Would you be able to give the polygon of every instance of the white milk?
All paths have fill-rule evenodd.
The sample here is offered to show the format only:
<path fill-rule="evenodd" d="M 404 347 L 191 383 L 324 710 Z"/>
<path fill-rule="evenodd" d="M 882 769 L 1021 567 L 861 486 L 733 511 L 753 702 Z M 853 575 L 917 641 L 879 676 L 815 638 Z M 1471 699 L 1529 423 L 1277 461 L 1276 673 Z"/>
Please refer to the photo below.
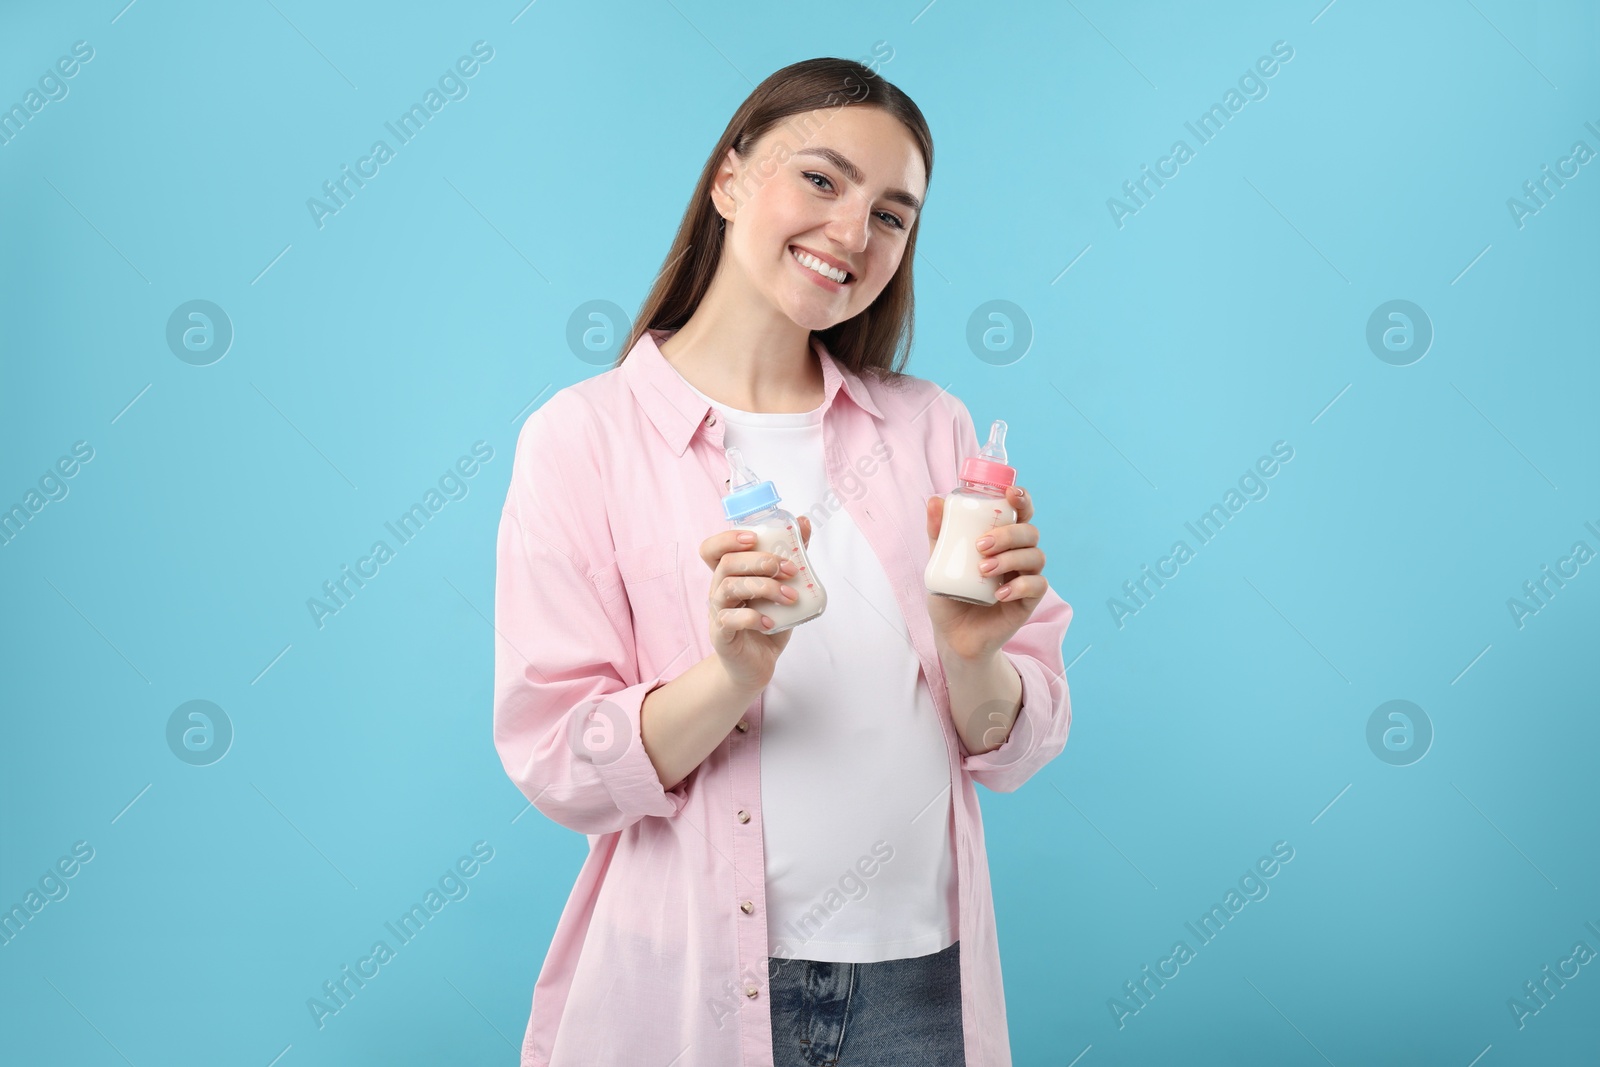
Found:
<path fill-rule="evenodd" d="M 1004 441 L 1007 427 L 1003 420 L 995 420 L 991 426 L 989 439 L 976 456 L 968 457 L 961 463 L 957 487 L 945 496 L 940 532 L 924 574 L 928 592 L 979 605 L 994 605 L 1003 572 L 997 570 L 986 576 L 977 569 L 985 558 L 976 547 L 976 541 L 995 527 L 1016 523 L 1016 511 L 1006 500 L 1006 488 L 1015 484 L 1016 469 L 1008 465 Z"/>
<path fill-rule="evenodd" d="M 772 553 L 796 565 L 797 573 L 787 578 L 776 576 L 781 583 L 798 593 L 795 603 L 781 603 L 766 599 L 751 599 L 745 604 L 774 620 L 774 628 L 758 630 L 764 634 L 775 634 L 820 615 L 826 606 L 826 593 L 811 568 L 802 543 L 796 517 L 778 506 L 780 497 L 772 481 L 759 479 L 744 463 L 739 448 L 725 449 L 732 475 L 729 481 L 730 492 L 723 497 L 723 509 L 732 530 L 753 532 L 757 541 L 751 550 Z"/>
<path fill-rule="evenodd" d="M 996 526 L 1007 525 L 1016 522 L 1016 512 L 1003 496 L 992 496 L 963 488 L 951 492 L 945 498 L 941 530 L 925 572 L 925 583 L 928 591 L 971 603 L 991 605 L 997 602 L 996 593 L 1002 581 L 998 571 L 986 576 L 979 573 L 977 568 L 984 558 L 976 547 L 976 541 Z"/>
<path fill-rule="evenodd" d="M 774 634 L 820 615 L 826 607 L 826 592 L 811 570 L 796 524 L 792 518 L 782 523 L 775 517 L 767 522 L 732 527 L 737 530 L 747 530 L 756 534 L 757 542 L 748 550 L 773 553 L 792 562 L 798 569 L 796 574 L 786 578 L 778 575 L 780 583 L 794 590 L 799 595 L 791 605 L 766 599 L 748 600 L 747 606 L 755 609 L 774 620 L 774 629 L 759 631 L 765 634 Z"/>

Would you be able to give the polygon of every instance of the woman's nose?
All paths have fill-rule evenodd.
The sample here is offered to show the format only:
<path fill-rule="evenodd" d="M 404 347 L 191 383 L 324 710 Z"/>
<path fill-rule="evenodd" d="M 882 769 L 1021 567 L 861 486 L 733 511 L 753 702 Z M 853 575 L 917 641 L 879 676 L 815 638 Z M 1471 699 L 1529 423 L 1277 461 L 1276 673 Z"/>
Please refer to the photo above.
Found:
<path fill-rule="evenodd" d="M 827 228 L 828 236 L 843 250 L 854 253 L 865 251 L 870 233 L 871 210 L 869 202 L 849 198 L 838 201 Z"/>

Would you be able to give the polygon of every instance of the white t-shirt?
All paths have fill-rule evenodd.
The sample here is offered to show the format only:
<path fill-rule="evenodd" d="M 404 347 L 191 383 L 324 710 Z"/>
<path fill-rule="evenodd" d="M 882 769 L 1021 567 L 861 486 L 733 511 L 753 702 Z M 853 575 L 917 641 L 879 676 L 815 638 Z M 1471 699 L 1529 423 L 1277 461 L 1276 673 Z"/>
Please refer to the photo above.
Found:
<path fill-rule="evenodd" d="M 755 477 L 773 482 L 786 512 L 811 515 L 812 535 L 805 552 L 829 599 L 823 614 L 794 628 L 765 691 L 760 743 L 769 956 L 861 963 L 928 955 L 951 946 L 959 930 L 952 801 L 947 758 L 937 712 L 884 569 L 859 529 L 825 479 L 821 407 L 805 413 L 753 413 L 730 408 L 696 391 L 725 419 L 724 447 L 738 447 Z"/>

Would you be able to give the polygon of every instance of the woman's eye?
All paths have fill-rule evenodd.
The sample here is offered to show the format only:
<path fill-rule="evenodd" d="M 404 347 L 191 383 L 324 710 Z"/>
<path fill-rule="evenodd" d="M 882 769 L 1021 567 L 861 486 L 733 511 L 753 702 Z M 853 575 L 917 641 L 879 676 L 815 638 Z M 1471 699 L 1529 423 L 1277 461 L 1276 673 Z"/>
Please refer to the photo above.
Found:
<path fill-rule="evenodd" d="M 802 176 L 816 188 L 830 190 L 832 189 L 832 183 L 826 176 L 816 172 L 802 172 Z M 877 214 L 890 225 L 897 229 L 904 229 L 905 225 L 902 219 L 890 212 L 882 211 Z M 824 184 L 819 185 L 811 179 L 816 179 Z"/>

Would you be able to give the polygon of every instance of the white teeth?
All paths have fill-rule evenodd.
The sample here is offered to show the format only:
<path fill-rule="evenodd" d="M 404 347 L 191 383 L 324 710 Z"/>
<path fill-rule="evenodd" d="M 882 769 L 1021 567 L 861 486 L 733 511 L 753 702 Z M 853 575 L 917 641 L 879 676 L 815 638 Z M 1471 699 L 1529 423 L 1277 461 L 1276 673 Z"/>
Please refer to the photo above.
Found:
<path fill-rule="evenodd" d="M 838 283 L 843 284 L 849 276 L 846 272 L 834 268 L 803 251 L 794 250 L 793 254 L 797 260 L 810 269 Z"/>

